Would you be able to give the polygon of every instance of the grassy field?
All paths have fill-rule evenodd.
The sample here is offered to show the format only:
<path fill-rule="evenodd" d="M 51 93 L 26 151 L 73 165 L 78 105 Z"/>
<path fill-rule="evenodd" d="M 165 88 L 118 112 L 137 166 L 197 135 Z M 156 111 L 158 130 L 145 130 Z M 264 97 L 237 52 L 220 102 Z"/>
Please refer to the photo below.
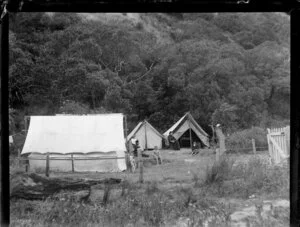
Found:
<path fill-rule="evenodd" d="M 180 151 L 162 150 L 163 165 L 156 165 L 155 161 L 147 160 L 144 164 L 144 184 L 138 183 L 139 177 L 139 169 L 134 173 L 129 172 L 115 173 L 50 173 L 50 177 L 65 176 L 76 178 L 85 178 L 100 179 L 108 177 L 121 178 L 124 182 L 116 188 L 107 189 L 108 199 L 103 201 L 104 189 L 94 185 L 90 198 L 90 202 L 85 204 L 77 202 L 65 194 L 61 194 L 58 201 L 50 198 L 45 201 L 35 201 L 15 200 L 11 202 L 11 226 L 233 226 L 231 218 L 233 213 L 249 206 L 259 207 L 263 205 L 264 201 L 274 201 L 280 199 L 289 199 L 289 168 L 272 166 L 267 164 L 268 157 L 267 152 L 261 152 L 255 156 L 251 154 L 229 154 L 218 163 L 214 162 L 215 156 L 211 150 L 204 150 L 196 156 L 192 156 L 189 149 Z M 285 210 L 265 216 L 258 212 L 258 217 L 250 221 L 253 226 L 289 226 L 289 212 Z"/>

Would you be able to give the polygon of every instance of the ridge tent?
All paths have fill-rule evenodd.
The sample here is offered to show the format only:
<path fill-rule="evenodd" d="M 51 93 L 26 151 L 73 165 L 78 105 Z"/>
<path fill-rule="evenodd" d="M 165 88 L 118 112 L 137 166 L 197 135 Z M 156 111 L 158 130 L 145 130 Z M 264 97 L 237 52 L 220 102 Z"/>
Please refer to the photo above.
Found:
<path fill-rule="evenodd" d="M 181 146 L 191 147 L 190 146 L 190 137 L 192 137 L 192 141 L 196 141 L 201 143 L 202 147 L 203 146 L 209 147 L 209 139 L 208 135 L 200 126 L 195 120 L 189 112 L 188 112 L 170 128 L 163 134 L 166 137 L 168 137 L 170 132 L 172 131 L 173 132 L 173 136 L 179 141 Z"/>
<path fill-rule="evenodd" d="M 72 171 L 72 155 L 74 159 L 73 161 L 74 171 L 83 172 L 87 171 L 108 172 L 116 172 L 126 170 L 125 155 L 126 148 L 123 127 L 123 114 L 100 114 L 98 115 L 68 115 L 46 116 L 31 116 L 27 137 L 21 154 L 29 154 L 29 162 L 30 168 L 34 170 L 45 169 L 46 163 L 46 157 L 49 153 L 50 160 L 49 167 L 51 171 Z"/>
<path fill-rule="evenodd" d="M 154 149 L 155 146 L 157 146 L 159 150 L 160 149 L 162 148 L 162 140 L 164 139 L 163 135 L 156 130 L 148 121 L 144 120 L 145 121 L 139 122 L 139 123 L 132 131 L 127 137 L 128 142 L 134 135 L 138 141 L 139 139 L 139 144 L 142 149 Z"/>

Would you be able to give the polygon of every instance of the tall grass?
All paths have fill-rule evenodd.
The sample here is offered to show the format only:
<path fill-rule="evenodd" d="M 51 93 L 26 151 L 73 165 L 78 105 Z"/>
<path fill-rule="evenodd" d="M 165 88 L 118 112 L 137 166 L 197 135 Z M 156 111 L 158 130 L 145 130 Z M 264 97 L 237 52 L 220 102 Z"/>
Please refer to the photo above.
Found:
<path fill-rule="evenodd" d="M 227 156 L 222 156 L 220 159 L 220 161 L 215 161 L 211 167 L 207 166 L 206 173 L 205 177 L 204 182 L 206 185 L 210 185 L 214 183 L 221 183 L 225 180 L 229 179 L 229 178 L 231 174 L 234 162 L 233 160 L 226 157 Z"/>
<path fill-rule="evenodd" d="M 215 200 L 208 200 L 205 196 L 196 194 L 194 188 L 190 187 L 185 188 L 181 187 L 172 191 L 159 189 L 158 183 L 151 184 L 142 188 L 130 187 L 130 191 L 124 195 L 113 201 L 108 200 L 105 206 L 100 202 L 81 203 L 73 199 L 65 194 L 61 196 L 56 195 L 55 199 L 51 198 L 44 201 L 33 201 L 17 200 L 11 202 L 11 226 L 173 226 L 181 216 L 189 219 L 189 226 L 201 226 L 209 217 L 211 221 L 216 220 L 218 215 L 224 217 L 225 208 Z"/>
<path fill-rule="evenodd" d="M 288 197 L 289 191 L 289 169 L 277 166 L 269 166 L 264 160 L 259 157 L 253 157 L 246 162 L 234 166 L 234 161 L 228 158 L 224 158 L 219 162 L 215 162 L 211 167 L 207 167 L 205 176 L 201 184 L 199 182 L 199 178 L 195 176 L 193 178 L 196 186 L 196 182 L 198 186 L 205 187 L 209 194 L 216 196 L 223 197 L 223 196 L 241 198 L 247 198 L 253 194 L 265 194 L 269 195 L 273 194 L 282 197 Z"/>

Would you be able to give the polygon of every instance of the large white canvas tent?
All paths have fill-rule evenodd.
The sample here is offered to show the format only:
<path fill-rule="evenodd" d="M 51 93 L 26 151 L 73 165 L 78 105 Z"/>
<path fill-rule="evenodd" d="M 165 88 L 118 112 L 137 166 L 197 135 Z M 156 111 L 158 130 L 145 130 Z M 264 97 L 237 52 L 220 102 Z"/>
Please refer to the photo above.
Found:
<path fill-rule="evenodd" d="M 208 135 L 200 126 L 195 120 L 189 112 L 188 112 L 170 128 L 163 134 L 165 137 L 169 137 L 168 136 L 171 131 L 173 132 L 173 136 L 177 139 L 175 140 L 180 140 L 183 135 L 189 133 L 189 129 L 191 129 L 191 133 L 197 137 L 201 142 L 204 145 L 208 147 L 209 147 L 209 139 Z"/>
<path fill-rule="evenodd" d="M 163 148 L 162 147 L 162 140 L 164 139 L 163 135 L 158 132 L 148 121 L 144 120 L 145 121 L 139 122 L 139 123 L 132 131 L 127 137 L 128 142 L 134 135 L 136 139 L 139 140 L 139 144 L 142 149 L 154 149 L 155 145 L 159 149 Z"/>
<path fill-rule="evenodd" d="M 83 171 L 114 172 L 126 170 L 125 155 L 126 148 L 123 127 L 123 114 L 100 114 L 98 115 L 68 115 L 46 116 L 31 116 L 28 132 L 22 152 L 22 154 L 29 154 L 29 161 L 30 169 L 45 169 L 46 163 L 46 155 L 49 154 L 50 158 L 50 170 L 57 171 L 72 171 L 72 162 L 71 157 L 73 156 L 74 160 L 73 163 L 74 171 L 82 172 Z M 66 160 L 52 160 L 56 158 Z"/>

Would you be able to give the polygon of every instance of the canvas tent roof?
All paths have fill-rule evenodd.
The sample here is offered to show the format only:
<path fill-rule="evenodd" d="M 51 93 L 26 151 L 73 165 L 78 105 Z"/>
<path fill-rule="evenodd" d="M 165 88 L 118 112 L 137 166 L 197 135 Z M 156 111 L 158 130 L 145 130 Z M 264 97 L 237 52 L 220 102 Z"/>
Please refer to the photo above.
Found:
<path fill-rule="evenodd" d="M 56 153 L 63 154 L 78 153 L 85 154 L 93 152 L 102 152 L 107 153 L 112 151 L 117 152 L 118 156 L 123 155 L 126 150 L 123 128 L 123 114 L 102 114 L 98 115 L 85 115 L 81 116 L 71 115 L 45 116 L 32 116 L 30 122 L 27 137 L 21 154 L 37 152 L 43 154 L 48 153 Z"/>
<path fill-rule="evenodd" d="M 138 124 L 131 132 L 127 137 L 127 140 L 129 140 L 134 136 L 139 137 L 137 138 L 140 142 L 140 147 L 141 145 L 143 149 L 148 148 L 154 148 L 154 146 L 156 146 L 160 149 L 162 145 L 162 139 L 165 137 L 155 129 L 148 121 L 145 120 L 138 123 Z M 145 136 L 147 137 L 147 143 L 146 145 Z"/>
<path fill-rule="evenodd" d="M 188 112 L 180 119 L 170 128 L 163 134 L 166 138 L 168 136 L 171 131 L 175 134 L 173 136 L 177 139 L 178 139 L 185 133 L 188 128 L 191 128 L 202 142 L 207 146 L 209 146 L 209 142 L 208 135 L 195 120 L 189 112 Z"/>
<path fill-rule="evenodd" d="M 148 121 L 145 120 L 140 122 L 139 123 L 132 131 L 127 137 L 128 140 L 132 138 L 133 136 L 134 135 L 135 135 L 137 131 L 141 129 L 141 127 L 145 124 L 147 124 L 147 128 L 148 127 L 159 136 L 162 138 L 164 138 L 162 134 L 157 131 Z"/>

